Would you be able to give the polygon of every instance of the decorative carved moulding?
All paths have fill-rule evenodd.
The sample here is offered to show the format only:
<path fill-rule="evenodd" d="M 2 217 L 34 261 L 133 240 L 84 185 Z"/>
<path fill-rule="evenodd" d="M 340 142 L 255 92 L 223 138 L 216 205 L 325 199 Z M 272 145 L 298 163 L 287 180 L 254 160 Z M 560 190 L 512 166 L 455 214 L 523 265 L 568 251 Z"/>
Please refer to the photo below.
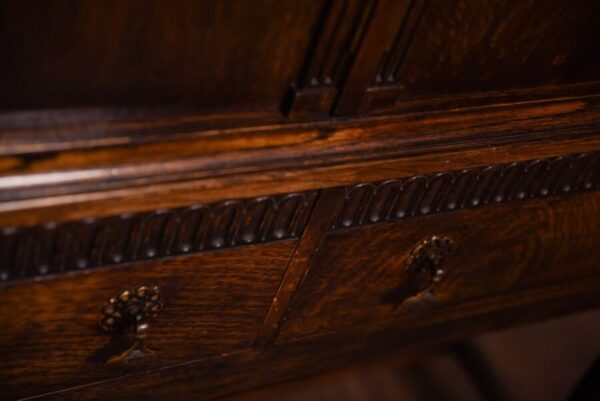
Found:
<path fill-rule="evenodd" d="M 233 200 L 210 204 L 93 219 L 55 224 L 51 223 L 30 227 L 4 227 L 0 233 L 0 282 L 15 280 L 150 259 L 187 254 L 217 249 L 295 238 L 301 234 L 316 198 L 317 192 L 307 192 L 240 200 Z"/>
<path fill-rule="evenodd" d="M 600 189 L 600 152 L 567 156 L 474 168 L 457 171 L 444 172 L 427 176 L 419 176 L 373 183 L 362 183 L 347 188 L 345 201 L 331 228 L 338 229 L 369 224 L 384 221 L 402 219 L 468 208 L 474 208 L 490 204 L 547 197 L 596 189 Z"/>
<path fill-rule="evenodd" d="M 408 93 L 404 83 L 400 79 L 401 73 L 408 48 L 411 43 L 426 5 L 427 0 L 411 0 L 402 23 L 398 25 L 393 41 L 388 49 L 381 54 L 375 75 L 367 87 L 359 109 L 358 111 L 362 113 L 392 107 L 399 95 Z"/>
<path fill-rule="evenodd" d="M 286 95 L 281 108 L 285 114 L 307 114 L 312 113 L 325 116 L 330 112 L 339 90 L 360 44 L 361 38 L 368 26 L 369 19 L 376 1 L 370 0 L 337 0 L 325 2 L 321 14 L 321 22 L 314 33 L 311 47 L 295 82 Z"/>

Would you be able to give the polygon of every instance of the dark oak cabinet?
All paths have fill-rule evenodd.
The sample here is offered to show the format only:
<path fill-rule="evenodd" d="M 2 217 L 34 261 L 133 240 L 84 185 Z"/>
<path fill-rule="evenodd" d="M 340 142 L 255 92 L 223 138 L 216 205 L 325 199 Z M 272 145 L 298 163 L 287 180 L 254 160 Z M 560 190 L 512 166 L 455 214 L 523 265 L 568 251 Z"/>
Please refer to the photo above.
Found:
<path fill-rule="evenodd" d="M 0 10 L 0 399 L 120 400 L 207 399 L 384 356 L 412 357 L 424 350 L 501 327 L 544 319 L 600 305 L 600 2 L 592 0 L 312 0 L 36 1 L 4 0 Z"/>

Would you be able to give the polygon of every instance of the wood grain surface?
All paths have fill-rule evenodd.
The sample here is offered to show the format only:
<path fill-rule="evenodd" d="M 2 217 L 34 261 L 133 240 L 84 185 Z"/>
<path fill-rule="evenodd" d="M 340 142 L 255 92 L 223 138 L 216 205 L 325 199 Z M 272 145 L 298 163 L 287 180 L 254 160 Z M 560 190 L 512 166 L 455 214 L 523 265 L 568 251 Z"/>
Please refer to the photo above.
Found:
<path fill-rule="evenodd" d="M 271 344 L 277 335 L 287 308 L 300 283 L 304 278 L 308 268 L 324 238 L 327 228 L 331 226 L 335 216 L 335 211 L 341 208 L 343 188 L 324 189 L 318 199 L 310 218 L 310 224 L 306 227 L 287 268 L 276 295 L 273 300 L 262 326 L 254 342 L 254 346 L 267 346 Z"/>
<path fill-rule="evenodd" d="M 407 358 L 417 358 L 433 347 L 492 330 L 539 320 L 600 305 L 599 280 L 595 278 L 572 283 L 568 285 L 560 284 L 534 290 L 462 304 L 433 319 L 422 319 L 419 315 L 394 325 L 358 327 L 351 331 L 340 332 L 333 336 L 312 338 L 273 346 L 265 350 L 250 350 L 163 369 L 148 374 L 127 377 L 35 397 L 42 400 L 81 401 L 116 399 L 127 401 L 154 399 L 187 400 L 191 398 L 203 400 L 277 382 L 308 375 L 384 357 Z"/>
<path fill-rule="evenodd" d="M 0 399 L 37 398 L 72 400 L 205 399 L 397 352 L 411 358 L 429 347 L 494 328 L 553 316 L 600 304 L 600 203 L 597 154 L 600 150 L 600 2 L 593 0 L 451 0 L 439 3 L 429 0 L 170 0 L 90 0 L 83 3 L 71 0 L 4 0 L 0 8 L 0 282 Z M 164 312 L 150 324 L 147 346 L 157 351 L 151 356 L 116 366 L 102 363 L 122 347 L 122 341 L 99 332 L 96 324 L 106 299 L 140 285 L 160 286 L 165 300 Z M 425 286 L 405 274 L 404 261 L 414 247 L 434 235 L 451 238 L 455 248 L 441 264 L 443 279 L 428 290 L 436 296 L 432 309 L 412 314 L 400 306 L 404 298 L 422 295 Z M 193 241 L 199 254 L 181 256 Z M 210 223 L 197 230 L 187 229 L 201 219 Z M 284 199 L 300 197 L 304 194 L 302 207 Z M 63 246 L 66 238 L 76 239 L 74 247 Z M 87 242 L 90 227 L 97 231 Z"/>
<path fill-rule="evenodd" d="M 17 284 L 0 287 L 2 302 L 0 306 L 0 383 L 2 399 L 15 399 L 109 378 L 126 376 L 153 369 L 242 349 L 250 345 L 267 311 L 297 241 L 287 240 L 275 243 L 157 261 L 150 261 L 87 273 L 75 273 L 65 277 L 50 278 L 34 283 Z M 98 324 L 105 301 L 128 289 L 136 288 L 142 285 L 158 286 L 163 294 L 164 308 L 159 317 L 151 322 L 146 345 L 156 351 L 154 355 L 122 364 L 103 364 L 108 359 L 120 350 L 118 342 L 108 334 L 100 332 Z"/>
<path fill-rule="evenodd" d="M 434 313 L 444 313 L 447 307 L 466 301 L 597 275 L 600 268 L 600 224 L 600 197 L 597 192 L 575 195 L 569 198 L 540 200 L 506 205 L 489 206 L 473 210 L 452 212 L 445 215 L 420 217 L 397 223 L 383 223 L 331 232 L 327 234 L 291 304 L 278 341 L 338 331 L 360 324 L 403 319 L 407 312 L 386 301 L 386 296 L 397 289 L 409 284 L 411 279 L 404 269 L 404 262 L 413 248 L 423 240 L 435 235 L 452 238 L 455 249 L 440 266 L 446 274 L 436 286 L 436 301 L 432 311 L 423 312 L 422 319 L 429 320 Z"/>
<path fill-rule="evenodd" d="M 273 114 L 278 114 L 279 101 L 301 62 L 310 39 L 310 28 L 316 21 L 320 7 L 319 1 L 262 0 L 258 3 L 236 0 L 215 1 L 201 0 L 168 2 L 163 0 L 97 1 L 82 3 L 65 0 L 52 0 L 33 7 L 29 1 L 3 1 L 0 10 L 0 41 L 4 62 L 0 68 L 0 81 L 4 89 L 0 97 L 0 109 L 26 109 L 66 107 L 76 108 L 118 105 L 128 107 L 183 103 L 204 111 L 237 110 L 269 110 Z"/>
<path fill-rule="evenodd" d="M 597 124 L 599 112 L 597 100 L 585 99 L 506 106 L 476 110 L 462 110 L 443 115 L 384 118 L 369 122 L 346 122 L 350 126 L 332 132 L 311 128 L 308 136 L 274 130 L 269 136 L 277 142 L 290 140 L 284 147 L 249 135 L 241 139 L 240 145 L 246 144 L 255 150 L 240 151 L 227 140 L 219 145 L 220 149 L 210 150 L 210 144 L 203 140 L 169 142 L 152 146 L 154 150 L 141 147 L 128 147 L 62 153 L 24 163 L 27 171 L 19 171 L 19 162 L 8 169 L 0 179 L 0 217 L 1 225 L 23 225 L 152 210 L 236 198 L 262 196 L 416 175 L 583 152 L 597 151 L 600 147 Z M 37 160 L 42 171 L 36 171 Z"/>

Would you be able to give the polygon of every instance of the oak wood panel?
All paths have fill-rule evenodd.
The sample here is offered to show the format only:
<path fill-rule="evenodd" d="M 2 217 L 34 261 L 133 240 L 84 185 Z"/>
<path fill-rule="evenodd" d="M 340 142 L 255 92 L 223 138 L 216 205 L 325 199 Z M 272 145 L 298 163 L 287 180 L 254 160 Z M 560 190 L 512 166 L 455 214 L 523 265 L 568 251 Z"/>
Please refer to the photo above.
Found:
<path fill-rule="evenodd" d="M 467 301 L 591 276 L 598 273 L 600 264 L 600 197 L 597 192 L 564 198 L 557 198 L 483 207 L 479 209 L 458 211 L 436 216 L 424 216 L 397 223 L 383 223 L 335 231 L 327 234 L 291 304 L 280 333 L 279 341 L 349 329 L 355 325 L 388 320 L 402 320 L 408 312 L 391 302 L 391 296 L 400 289 L 409 288 L 412 280 L 404 268 L 404 262 L 413 248 L 423 240 L 435 235 L 452 238 L 456 248 L 439 267 L 446 273 L 442 281 L 436 284 L 434 314 L 437 306 L 441 315 L 452 305 Z M 422 319 L 429 319 L 430 313 L 425 313 Z"/>
<path fill-rule="evenodd" d="M 87 1 L 51 0 L 39 5 L 36 1 L 6 0 L 0 6 L 0 47 L 4 56 L 0 68 L 0 82 L 3 89 L 0 99 L 0 109 L 25 109 L 117 105 L 122 106 L 174 104 L 189 104 L 202 111 L 235 110 L 268 110 L 277 115 L 280 98 L 293 78 L 309 43 L 311 26 L 317 21 L 320 1 L 263 0 L 250 2 L 242 0 L 174 0 Z"/>
<path fill-rule="evenodd" d="M 212 399 L 218 396 L 328 370 L 387 356 L 398 358 L 414 358 L 435 346 L 510 325 L 521 324 L 584 309 L 600 304 L 599 279 L 560 285 L 459 305 L 433 321 L 416 316 L 392 327 L 388 324 L 383 327 L 373 325 L 327 337 L 312 338 L 274 346 L 264 350 L 251 350 L 164 369 L 148 374 L 113 380 L 45 395 L 35 399 L 52 400 L 93 400 L 118 399 L 127 401 L 161 399 L 168 398 L 173 400 Z"/>
<path fill-rule="evenodd" d="M 250 346 L 270 304 L 295 245 L 295 239 L 275 243 L 140 263 L 90 273 L 75 273 L 65 277 L 49 278 L 43 281 L 0 286 L 2 302 L 0 306 L 0 386 L 3 399 L 24 397 L 115 377 L 121 377 L 149 370 L 237 350 Z M 103 364 L 107 359 L 119 351 L 119 342 L 99 330 L 97 325 L 104 302 L 121 292 L 142 285 L 157 285 L 162 292 L 165 306 L 160 316 L 151 322 L 146 345 L 157 352 L 153 355 L 126 363 Z"/>
<path fill-rule="evenodd" d="M 302 116 L 328 116 L 336 99 L 339 90 L 343 87 L 348 71 L 353 63 L 356 51 L 360 45 L 364 31 L 369 27 L 371 12 L 377 1 L 369 0 L 334 0 L 324 2 L 320 22 L 316 26 L 313 38 L 305 60 L 297 76 L 295 83 L 291 86 L 282 103 L 282 112 L 293 117 Z"/>
<path fill-rule="evenodd" d="M 54 399 L 203 399 L 400 350 L 404 353 L 508 323 L 537 319 L 600 303 L 598 264 L 600 201 L 597 193 L 484 207 L 425 217 L 411 211 L 410 220 L 374 225 L 362 216 L 348 220 L 334 212 L 354 199 L 337 186 L 394 179 L 404 188 L 406 177 L 418 177 L 426 190 L 463 169 L 487 171 L 486 167 L 600 150 L 600 94 L 598 81 L 598 3 L 592 0 L 450 1 L 443 4 L 425 0 L 285 0 L 99 1 L 51 0 L 43 5 L 11 0 L 0 2 L 0 68 L 0 170 L 0 279 L 13 249 L 36 262 L 22 277 L 66 270 L 47 263 L 63 254 L 53 251 L 54 234 L 78 219 L 115 222 L 121 229 L 101 231 L 100 242 L 110 242 L 107 253 L 91 250 L 97 265 L 126 262 L 119 250 L 131 232 L 130 214 L 149 218 L 141 250 L 150 258 L 167 258 L 0 287 L 0 399 L 46 394 Z M 260 209 L 277 194 L 320 189 L 324 192 L 303 239 L 174 258 L 164 214 L 180 216 L 178 208 L 220 201 L 209 235 L 198 241 L 202 250 L 239 245 L 248 237 L 225 234 L 231 227 L 230 199 L 250 199 L 259 206 L 241 220 L 255 228 L 272 219 Z M 101 364 L 119 345 L 94 328 L 103 300 L 142 283 L 162 287 L 167 309 L 151 324 L 148 345 L 159 350 L 157 355 L 118 367 Z M 450 273 L 439 286 L 439 308 L 413 316 L 392 308 L 385 296 L 406 281 L 401 260 L 425 235 L 451 235 L 459 249 L 446 260 Z M 519 166 L 500 170 L 500 179 L 483 198 L 492 199 L 509 186 L 508 202 L 519 192 L 511 185 L 524 170 Z M 307 121 L 330 114 L 400 112 L 404 115 Z M 287 230 L 262 230 L 266 241 L 297 237 L 303 222 Z M 548 186 L 567 193 L 559 171 Z M 9 239 L 31 231 L 16 249 Z M 303 209 L 284 216 L 309 215 L 311 201 Z M 277 110 L 291 81 L 293 92 Z M 280 342 L 271 343 L 286 318 Z M 439 180 L 427 176 L 444 170 Z M 569 180 L 581 186 L 582 177 Z"/>
<path fill-rule="evenodd" d="M 441 3 L 432 1 L 416 1 L 413 29 L 407 29 L 404 24 L 397 24 L 397 33 L 393 44 L 384 52 L 380 53 L 379 68 L 372 78 L 361 106 L 362 112 L 402 110 L 400 105 L 394 107 L 395 102 L 423 97 L 530 87 L 597 79 L 600 63 L 598 42 L 590 39 L 599 36 L 598 2 L 591 0 L 566 1 L 562 0 L 488 1 L 469 0 L 454 0 Z M 481 96 L 479 102 L 487 102 L 486 96 Z"/>
<path fill-rule="evenodd" d="M 376 79 L 381 57 L 389 53 L 389 48 L 393 45 L 397 30 L 412 22 L 411 16 L 415 3 L 419 3 L 419 0 L 380 0 L 374 8 L 373 15 L 370 19 L 368 29 L 365 34 L 353 64 L 349 71 L 345 84 L 335 105 L 334 115 L 352 115 L 362 111 L 366 89 L 374 83 Z"/>

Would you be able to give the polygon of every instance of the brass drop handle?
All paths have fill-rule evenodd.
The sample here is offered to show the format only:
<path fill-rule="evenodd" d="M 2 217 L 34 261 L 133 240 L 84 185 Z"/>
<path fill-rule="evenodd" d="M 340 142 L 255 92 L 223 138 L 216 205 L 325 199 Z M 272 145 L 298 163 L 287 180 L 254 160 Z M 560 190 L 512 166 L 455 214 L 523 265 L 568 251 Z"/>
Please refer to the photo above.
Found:
<path fill-rule="evenodd" d="M 102 309 L 102 313 L 99 323 L 100 328 L 104 331 L 128 336 L 132 337 L 132 344 L 126 351 L 110 358 L 107 362 L 115 362 L 143 356 L 153 352 L 145 346 L 144 341 L 146 337 L 150 322 L 158 316 L 163 307 L 162 297 L 159 288 L 156 286 L 151 287 L 141 286 L 136 289 L 126 290 L 107 301 Z"/>
<path fill-rule="evenodd" d="M 439 267 L 446 256 L 452 252 L 454 248 L 454 243 L 452 239 L 448 237 L 433 236 L 424 240 L 415 246 L 404 263 L 404 269 L 409 278 L 401 285 L 384 296 L 383 303 L 392 303 L 395 307 L 399 307 L 411 313 L 427 309 L 431 307 L 436 301 L 435 287 L 443 279 L 445 272 Z"/>

